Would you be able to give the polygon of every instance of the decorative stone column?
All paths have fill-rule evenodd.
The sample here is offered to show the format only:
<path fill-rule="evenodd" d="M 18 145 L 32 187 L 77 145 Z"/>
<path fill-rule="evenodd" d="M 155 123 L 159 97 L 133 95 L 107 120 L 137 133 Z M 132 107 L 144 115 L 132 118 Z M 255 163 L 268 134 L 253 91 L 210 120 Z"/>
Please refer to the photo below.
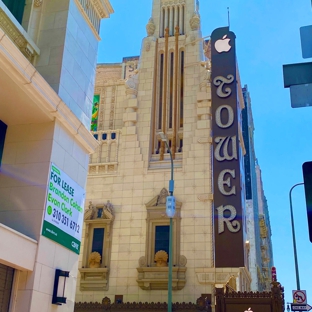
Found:
<path fill-rule="evenodd" d="M 123 131 L 123 135 L 136 134 L 137 113 L 138 103 L 137 96 L 138 74 L 138 70 L 136 70 L 134 75 L 129 78 L 125 81 L 125 84 L 127 100 L 128 104 L 123 115 L 123 120 L 124 124 Z"/>

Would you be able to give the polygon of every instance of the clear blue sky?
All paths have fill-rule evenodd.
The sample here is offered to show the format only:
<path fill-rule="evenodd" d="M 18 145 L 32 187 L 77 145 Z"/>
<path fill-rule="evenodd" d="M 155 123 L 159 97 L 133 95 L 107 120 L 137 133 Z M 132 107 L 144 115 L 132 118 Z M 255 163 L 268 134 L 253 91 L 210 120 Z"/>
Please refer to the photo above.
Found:
<path fill-rule="evenodd" d="M 296 288 L 289 206 L 289 191 L 291 186 L 303 180 L 301 165 L 306 161 L 312 161 L 312 107 L 292 109 L 290 105 L 289 89 L 284 89 L 283 84 L 282 65 L 310 61 L 302 59 L 299 32 L 300 27 L 312 24 L 311 0 L 220 0 L 216 1 L 200 0 L 200 10 L 203 36 L 208 36 L 216 28 L 228 25 L 227 18 L 227 7 L 230 7 L 230 25 L 237 37 L 237 54 L 242 84 L 247 84 L 251 95 L 255 130 L 255 150 L 262 170 L 264 187 L 269 206 L 273 238 L 274 260 L 279 281 L 285 286 L 285 301 L 291 301 L 291 291 Z M 139 55 L 142 41 L 146 35 L 145 26 L 151 14 L 152 0 L 110 0 L 115 12 L 110 19 L 103 21 L 102 26 L 98 62 L 121 62 L 122 57 Z M 312 245 L 308 238 L 307 221 L 303 187 L 299 186 L 293 190 L 293 199 L 301 288 L 307 290 L 308 301 L 312 306 Z"/>

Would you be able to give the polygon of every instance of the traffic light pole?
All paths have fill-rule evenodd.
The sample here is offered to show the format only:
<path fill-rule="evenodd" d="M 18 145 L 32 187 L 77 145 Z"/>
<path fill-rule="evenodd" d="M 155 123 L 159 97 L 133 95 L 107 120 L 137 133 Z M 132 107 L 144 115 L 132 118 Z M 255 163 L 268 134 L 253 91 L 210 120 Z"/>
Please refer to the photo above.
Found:
<path fill-rule="evenodd" d="M 297 286 L 297 290 L 300 290 L 300 286 L 299 271 L 297 255 L 297 251 L 295 234 L 294 221 L 293 213 L 292 200 L 292 190 L 296 187 L 300 185 L 304 185 L 304 183 L 298 183 L 291 187 L 289 194 L 290 208 L 291 218 L 292 234 L 293 242 L 294 256 L 295 264 L 296 280 Z"/>

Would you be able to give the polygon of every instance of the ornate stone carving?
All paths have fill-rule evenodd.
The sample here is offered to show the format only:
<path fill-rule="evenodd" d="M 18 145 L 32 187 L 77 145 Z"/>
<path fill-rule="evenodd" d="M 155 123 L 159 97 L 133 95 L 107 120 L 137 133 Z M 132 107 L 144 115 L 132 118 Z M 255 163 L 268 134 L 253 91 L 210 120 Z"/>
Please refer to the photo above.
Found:
<path fill-rule="evenodd" d="M 89 268 L 100 268 L 101 259 L 101 255 L 97 252 L 92 252 L 89 256 L 88 260 Z"/>
<path fill-rule="evenodd" d="M 157 252 L 156 253 L 154 259 L 156 263 L 156 266 L 159 267 L 166 267 L 167 265 L 168 256 L 167 252 L 166 252 L 162 250 L 161 250 Z"/>
<path fill-rule="evenodd" d="M 4 32 L 17 47 L 30 62 L 32 62 L 35 56 L 40 52 L 38 48 L 36 49 L 28 39 L 28 36 L 27 36 L 20 32 L 20 31 L 6 14 L 1 8 L 0 11 L 0 27 Z"/>
<path fill-rule="evenodd" d="M 116 304 L 111 302 L 111 300 L 106 296 L 102 301 L 102 303 L 98 302 L 75 302 L 75 312 L 96 311 L 132 311 L 155 311 L 167 311 L 167 302 L 150 302 L 152 303 L 144 302 L 129 302 Z M 211 305 L 205 301 L 205 306 L 201 303 L 203 299 L 197 299 L 195 303 L 187 302 L 180 302 L 172 303 L 172 311 L 176 311 L 195 312 L 202 311 L 211 312 Z"/>
<path fill-rule="evenodd" d="M 143 256 L 141 258 L 140 256 L 138 263 L 139 261 L 139 267 L 146 267 L 147 265 L 146 258 L 147 257 Z"/>
<path fill-rule="evenodd" d="M 152 18 L 150 18 L 146 26 L 146 29 L 148 36 L 153 36 L 155 32 L 156 27 L 154 22 Z"/>
<path fill-rule="evenodd" d="M 199 64 L 203 67 L 204 67 L 204 71 L 201 72 L 202 81 L 200 84 L 200 90 L 203 91 L 208 91 L 208 87 L 210 87 L 211 83 L 211 63 L 210 59 L 207 59 L 207 61 L 204 61 Z"/>
<path fill-rule="evenodd" d="M 43 1 L 44 0 L 34 0 L 34 7 L 40 7 Z"/>
<path fill-rule="evenodd" d="M 204 54 L 206 58 L 210 60 L 211 58 L 211 40 L 205 40 L 204 43 L 204 48 L 203 46 L 204 52 Z"/>
<path fill-rule="evenodd" d="M 200 17 L 198 13 L 196 12 L 194 12 L 192 18 L 191 17 L 190 22 L 191 30 L 194 31 L 198 30 L 200 27 Z"/>
<path fill-rule="evenodd" d="M 111 301 L 108 297 L 104 297 L 102 300 L 102 304 L 106 307 L 109 307 L 111 305 Z"/>
<path fill-rule="evenodd" d="M 156 206 L 161 205 L 167 204 L 166 203 L 166 199 L 168 195 L 169 197 L 169 193 L 166 188 L 163 188 L 160 193 L 158 197 Z"/>
<path fill-rule="evenodd" d="M 114 218 L 114 214 L 113 205 L 108 200 L 106 204 L 93 205 L 91 201 L 90 200 L 88 210 L 86 210 L 84 216 L 84 220 L 92 220 L 100 218 L 101 219 L 108 219 L 113 220 Z"/>
<path fill-rule="evenodd" d="M 129 77 L 129 78 L 125 80 L 125 92 L 128 98 L 135 98 L 137 97 L 138 79 L 138 70 L 135 70 L 134 73 L 135 74 Z"/>
<path fill-rule="evenodd" d="M 179 266 L 181 267 L 185 267 L 187 263 L 187 259 L 184 255 L 180 255 L 179 260 Z"/>
<path fill-rule="evenodd" d="M 179 5 L 177 4 L 183 5 L 185 4 L 185 0 L 162 0 L 161 3 L 162 1 L 162 6 L 169 6 L 174 4 Z"/>

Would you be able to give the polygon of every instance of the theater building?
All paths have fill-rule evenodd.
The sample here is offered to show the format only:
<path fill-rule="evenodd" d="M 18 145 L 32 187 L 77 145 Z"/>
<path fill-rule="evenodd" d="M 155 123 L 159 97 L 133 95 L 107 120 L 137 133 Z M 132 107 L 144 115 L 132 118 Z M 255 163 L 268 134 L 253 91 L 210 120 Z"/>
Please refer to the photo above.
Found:
<path fill-rule="evenodd" d="M 200 296 L 213 305 L 215 289 L 225 287 L 233 291 L 250 291 L 252 279 L 249 266 L 250 244 L 248 240 L 246 220 L 244 167 L 243 157 L 246 152 L 243 139 L 241 110 L 245 107 L 235 52 L 235 34 L 226 27 L 214 30 L 210 40 L 206 41 L 201 32 L 199 8 L 199 0 L 153 0 L 151 16 L 146 25 L 147 36 L 143 40 L 140 56 L 126 57 L 119 63 L 109 64 L 98 64 L 92 114 L 91 131 L 99 145 L 90 158 L 88 175 L 84 222 L 76 297 L 76 311 L 87 311 L 96 302 L 106 304 L 167 302 L 168 292 L 168 259 L 172 256 L 173 270 L 173 302 L 195 302 Z M 169 194 L 168 184 L 172 174 L 169 148 L 173 158 L 174 195 L 176 199 L 176 211 L 173 221 L 173 247 L 169 251 L 169 219 L 166 214 L 166 198 Z M 160 131 L 166 135 L 169 149 L 161 139 Z"/>

